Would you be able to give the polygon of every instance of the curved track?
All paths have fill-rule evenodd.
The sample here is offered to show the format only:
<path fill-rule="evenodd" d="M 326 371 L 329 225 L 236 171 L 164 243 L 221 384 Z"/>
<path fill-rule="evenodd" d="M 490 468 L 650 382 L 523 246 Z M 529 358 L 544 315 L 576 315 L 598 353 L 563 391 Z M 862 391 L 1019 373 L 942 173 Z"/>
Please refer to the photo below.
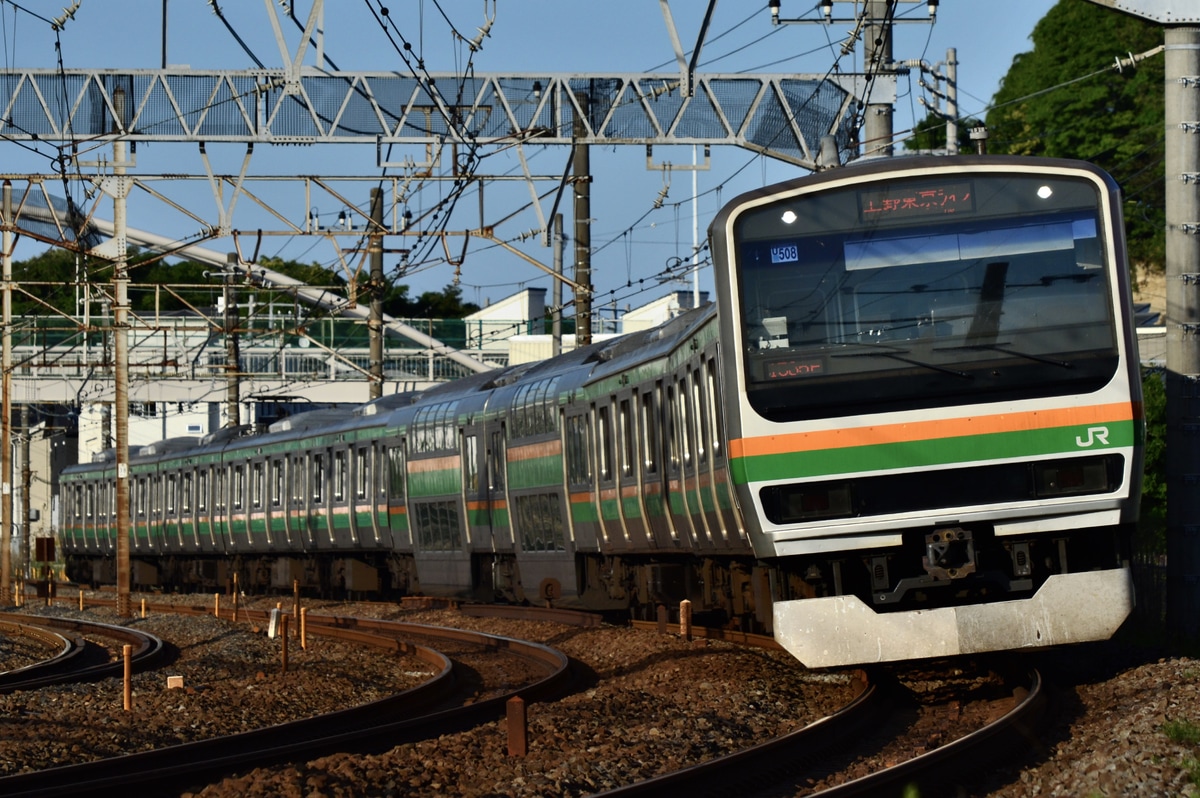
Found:
<path fill-rule="evenodd" d="M 11 633 L 38 637 L 59 648 L 59 654 L 34 665 L 0 674 L 0 692 L 33 689 L 53 684 L 90 681 L 123 674 L 124 665 L 121 650 L 124 644 L 133 646 L 131 665 L 136 672 L 155 666 L 166 654 L 165 643 L 158 637 L 126 627 L 89 621 L 44 616 L 8 615 L 0 623 L 0 628 L 8 627 Z M 116 647 L 112 649 L 89 643 L 89 639 L 113 640 Z M 71 634 L 59 634 L 58 629 Z"/>
<path fill-rule="evenodd" d="M 540 644 L 462 630 L 319 614 L 308 616 L 308 627 L 313 633 L 415 655 L 439 669 L 437 677 L 418 687 L 381 700 L 330 714 L 240 734 L 87 763 L 56 768 L 0 779 L 0 794 L 10 798 L 24 796 L 95 795 L 122 790 L 183 791 L 239 771 L 301 759 L 310 759 L 336 752 L 368 753 L 388 749 L 399 743 L 452 732 L 503 715 L 505 702 L 519 693 L 526 700 L 551 697 L 570 688 L 571 672 L 567 656 Z M 469 645 L 481 651 L 534 663 L 539 677 L 515 689 L 495 691 L 486 700 L 476 700 L 475 686 L 462 687 L 463 678 L 449 658 L 430 647 L 406 642 L 412 636 L 456 646 Z M 253 611 L 245 614 L 249 620 L 266 620 L 269 612 Z M 165 605 L 155 611 L 170 611 Z"/>

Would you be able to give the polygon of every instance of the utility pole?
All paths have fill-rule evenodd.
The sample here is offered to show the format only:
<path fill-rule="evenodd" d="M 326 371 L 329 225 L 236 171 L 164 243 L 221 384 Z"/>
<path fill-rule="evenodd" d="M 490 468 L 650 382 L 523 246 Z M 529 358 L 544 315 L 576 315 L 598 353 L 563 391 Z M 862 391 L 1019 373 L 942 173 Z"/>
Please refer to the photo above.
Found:
<path fill-rule="evenodd" d="M 581 141 L 588 135 L 584 117 L 588 112 L 591 100 L 586 93 L 581 92 L 575 95 L 579 105 L 574 117 L 573 182 L 575 230 L 575 242 L 576 322 L 575 341 L 578 348 L 592 343 L 592 302 L 590 224 L 590 147 Z"/>
<path fill-rule="evenodd" d="M 368 322 L 369 344 L 369 372 L 370 385 L 369 398 L 373 400 L 382 397 L 384 378 L 383 323 L 383 300 L 384 284 L 383 261 L 383 204 L 382 189 L 373 187 L 370 192 L 370 234 L 368 238 L 370 296 L 370 312 Z"/>
<path fill-rule="evenodd" d="M 0 581 L 0 606 L 8 606 L 13 602 L 12 587 L 11 537 L 12 529 L 12 469 L 11 436 L 12 347 L 11 340 L 12 260 L 13 236 L 11 231 L 12 219 L 12 183 L 5 179 L 2 190 L 3 218 L 2 262 L 3 296 L 2 371 L 0 378 L 0 415 L 0 480 L 2 484 L 2 495 L 0 499 Z"/>
<path fill-rule="evenodd" d="M 240 426 L 240 349 L 238 329 L 240 318 L 235 280 L 238 273 L 236 267 L 239 261 L 238 253 L 227 253 L 227 266 L 223 274 L 223 293 L 224 307 L 223 322 L 226 344 L 227 406 L 227 426 L 233 428 Z"/>
<path fill-rule="evenodd" d="M 116 468 L 115 492 L 117 580 L 117 613 L 120 618 L 132 618 L 131 595 L 131 534 L 129 452 L 129 374 L 128 370 L 129 322 L 127 243 L 127 197 L 130 183 L 126 179 L 127 144 L 120 136 L 124 134 L 125 92 L 119 89 L 114 92 L 114 104 L 119 127 L 114 133 L 118 136 L 113 142 L 113 175 L 109 192 L 113 198 L 114 243 L 114 302 L 113 307 L 114 361 L 115 462 Z"/>
<path fill-rule="evenodd" d="M 561 354 L 562 340 L 562 314 L 563 286 L 561 278 L 563 271 L 563 215 L 557 212 L 553 217 L 552 226 L 552 261 L 555 278 L 552 282 L 552 304 L 551 353 L 553 357 Z"/>
<path fill-rule="evenodd" d="M 1200 639 L 1200 493 L 1194 485 L 1200 477 L 1200 248 L 1200 26 L 1166 26 L 1165 32 L 1165 167 L 1167 332 L 1166 365 L 1167 465 L 1168 625 L 1173 634 L 1184 641 Z"/>
<path fill-rule="evenodd" d="M 21 429 L 20 440 L 21 462 L 21 533 L 20 560 L 18 564 L 19 580 L 23 580 L 28 572 L 31 546 L 31 509 L 30 502 L 32 471 L 30 461 L 31 439 L 31 402 L 24 402 L 21 406 Z"/>
<path fill-rule="evenodd" d="M 880 75 L 892 69 L 892 27 L 887 15 L 889 0 L 867 0 L 867 23 L 865 29 L 865 60 L 864 71 L 869 75 Z M 871 102 L 866 105 L 862 140 L 864 156 L 892 156 L 894 151 L 893 142 L 893 104 L 889 102 Z"/>

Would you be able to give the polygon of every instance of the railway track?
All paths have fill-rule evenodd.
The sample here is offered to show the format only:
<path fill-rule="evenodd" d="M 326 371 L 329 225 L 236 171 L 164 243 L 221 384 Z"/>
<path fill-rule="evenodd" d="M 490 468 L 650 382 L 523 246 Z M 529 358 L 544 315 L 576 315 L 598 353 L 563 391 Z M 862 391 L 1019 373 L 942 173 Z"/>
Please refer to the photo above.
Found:
<path fill-rule="evenodd" d="M 805 795 L 827 798 L 855 798 L 885 795 L 936 794 L 952 785 L 955 778 L 997 761 L 1028 744 L 1029 732 L 1043 714 L 1046 701 L 1041 675 L 1032 669 L 1021 678 L 1023 686 L 1014 688 L 1010 707 L 990 722 L 930 751 L 875 770 L 858 778 L 845 778 L 829 771 L 849 767 L 861 738 L 882 726 L 904 701 L 897 699 L 898 684 L 888 677 L 885 683 L 860 671 L 858 695 L 840 711 L 796 731 L 751 747 L 652 779 L 596 794 L 592 798 L 628 798 L 666 794 L 709 795 L 733 795 L 764 798 Z M 832 766 L 828 759 L 835 751 L 840 758 Z"/>
<path fill-rule="evenodd" d="M 122 649 L 126 645 L 132 646 L 131 667 L 135 672 L 150 668 L 163 660 L 167 653 L 164 642 L 155 636 L 128 627 L 83 620 L 26 615 L 6 615 L 0 622 L 0 633 L 36 639 L 57 650 L 56 654 L 40 662 L 0 674 L 0 692 L 34 689 L 53 684 L 90 681 L 122 675 L 124 666 Z"/>
<path fill-rule="evenodd" d="M 544 699 L 569 689 L 572 675 L 568 658 L 544 645 L 489 634 L 390 621 L 315 614 L 308 616 L 309 632 L 382 650 L 408 653 L 435 667 L 437 675 L 420 686 L 385 699 L 340 711 L 245 733 L 1 778 L 0 794 L 7 796 L 89 795 L 132 789 L 155 792 L 181 791 L 238 772 L 274 764 L 307 760 L 335 752 L 372 753 L 401 743 L 452 733 L 503 714 L 505 702 L 519 693 L 524 700 Z M 252 622 L 266 622 L 270 611 L 250 610 L 242 616 Z M 198 613 L 204 608 L 156 605 L 153 610 Z M 524 674 L 524 679 L 512 687 L 517 674 Z"/>

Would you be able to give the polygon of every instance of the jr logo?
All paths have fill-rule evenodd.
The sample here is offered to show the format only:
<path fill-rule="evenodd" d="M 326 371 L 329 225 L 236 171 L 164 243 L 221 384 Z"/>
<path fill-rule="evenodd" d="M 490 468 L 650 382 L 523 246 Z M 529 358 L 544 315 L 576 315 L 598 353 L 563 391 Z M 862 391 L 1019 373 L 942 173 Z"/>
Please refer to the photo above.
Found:
<path fill-rule="evenodd" d="M 1076 441 L 1077 445 L 1082 448 L 1087 448 L 1092 446 L 1097 443 L 1108 446 L 1108 438 L 1109 432 L 1107 427 L 1089 427 L 1087 431 L 1087 436 L 1086 440 L 1081 436 L 1077 436 Z"/>

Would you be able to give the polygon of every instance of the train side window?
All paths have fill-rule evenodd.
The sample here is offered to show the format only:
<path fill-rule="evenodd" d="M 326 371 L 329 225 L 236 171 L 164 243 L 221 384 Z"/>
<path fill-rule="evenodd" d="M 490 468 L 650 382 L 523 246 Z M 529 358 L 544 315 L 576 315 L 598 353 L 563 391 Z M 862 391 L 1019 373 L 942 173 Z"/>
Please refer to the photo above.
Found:
<path fill-rule="evenodd" d="M 635 452 L 634 421 L 630 407 L 630 400 L 622 399 L 619 403 L 618 410 L 620 434 L 620 449 L 621 457 L 619 466 L 623 477 L 629 477 L 633 472 L 633 464 L 635 460 Z"/>
<path fill-rule="evenodd" d="M 405 456 L 403 444 L 391 447 L 387 451 L 390 495 L 392 499 L 403 499 L 405 495 Z"/>
<path fill-rule="evenodd" d="M 311 476 L 312 480 L 311 489 L 311 498 L 314 503 L 322 503 L 324 494 L 323 491 L 326 475 L 325 468 L 325 460 L 323 454 L 314 454 L 312 458 L 312 469 Z"/>
<path fill-rule="evenodd" d="M 641 449 L 643 474 L 657 474 L 658 466 L 657 450 L 658 432 L 655 416 L 653 410 L 653 393 L 647 392 L 640 395 L 641 428 L 643 433 L 639 439 Z"/>
<path fill-rule="evenodd" d="M 145 516 L 147 508 L 147 493 L 148 493 L 146 480 L 143 479 L 134 481 L 133 485 L 135 489 L 137 514 L 139 516 Z"/>
<path fill-rule="evenodd" d="M 280 506 L 283 498 L 285 485 L 284 476 L 284 462 L 281 460 L 272 460 L 270 464 L 271 505 L 276 507 Z"/>
<path fill-rule="evenodd" d="M 254 508 L 261 508 L 263 504 L 264 488 L 264 464 L 261 462 L 254 462 L 251 467 L 251 506 Z"/>
<path fill-rule="evenodd" d="M 682 449 L 682 463 L 685 469 L 692 465 L 692 453 L 693 443 L 692 422 L 690 410 L 688 384 L 686 377 L 678 383 L 676 410 L 681 428 L 680 442 Z"/>
<path fill-rule="evenodd" d="M 85 513 L 87 518 L 94 519 L 96 516 L 96 501 L 95 486 L 91 485 L 88 485 L 86 491 L 86 506 Z"/>
<path fill-rule="evenodd" d="M 704 411 L 704 406 L 707 402 L 703 395 L 705 383 L 701 381 L 699 370 L 694 370 L 692 376 L 691 384 L 692 394 L 692 412 L 696 433 L 696 450 L 698 462 L 702 464 L 707 463 L 707 442 L 708 436 L 707 432 L 708 426 Z"/>
<path fill-rule="evenodd" d="M 612 433 L 609 406 L 600 406 L 598 410 L 597 419 L 598 439 L 599 475 L 600 480 L 607 481 L 613 479 L 612 462 L 613 457 L 612 446 Z"/>
<path fill-rule="evenodd" d="M 578 415 L 566 417 L 566 448 L 568 480 L 571 485 L 585 485 L 591 483 L 591 454 L 589 420 L 589 415 Z"/>
<path fill-rule="evenodd" d="M 714 459 L 720 459 L 723 455 L 721 439 L 724 426 L 719 382 L 717 378 L 717 368 L 715 359 L 710 358 L 706 362 L 705 374 L 707 387 L 711 446 Z"/>
<path fill-rule="evenodd" d="M 177 476 L 173 474 L 167 476 L 166 493 L 166 512 L 169 514 L 175 514 L 176 510 L 177 492 Z"/>
<path fill-rule="evenodd" d="M 334 501 L 342 501 L 345 497 L 346 474 L 347 466 L 346 452 L 343 450 L 334 452 L 333 485 L 333 497 Z"/>
<path fill-rule="evenodd" d="M 192 508 L 194 480 L 193 473 L 190 469 L 182 475 L 181 510 L 186 513 L 191 512 Z"/>
<path fill-rule="evenodd" d="M 234 509 L 243 509 L 245 502 L 245 465 L 237 465 L 231 467 L 232 493 L 232 504 Z"/>
<path fill-rule="evenodd" d="M 667 441 L 669 457 L 669 474 L 678 475 L 680 467 L 678 428 L 676 417 L 675 390 L 673 385 L 669 385 L 666 390 L 666 401 L 662 407 L 663 417 L 667 430 Z"/>
<path fill-rule="evenodd" d="M 488 469 L 489 489 L 500 492 L 505 486 L 506 463 L 504 429 L 494 430 L 490 433 L 491 443 L 488 452 L 489 464 Z"/>
<path fill-rule="evenodd" d="M 462 461 L 464 490 L 470 494 L 477 494 L 479 489 L 478 470 L 478 439 L 476 435 L 464 435 L 462 439 Z"/>
<path fill-rule="evenodd" d="M 366 447 L 355 449 L 355 462 L 354 466 L 355 480 L 355 495 L 357 499 L 363 499 L 368 496 L 370 481 L 370 472 L 369 468 L 370 460 L 369 455 L 371 450 Z"/>
<path fill-rule="evenodd" d="M 202 468 L 197 473 L 197 484 L 198 492 L 197 503 L 199 511 L 206 511 L 209 503 L 209 468 Z"/>
<path fill-rule="evenodd" d="M 226 467 L 216 467 L 214 471 L 214 507 L 218 510 L 224 510 L 227 502 L 227 493 L 226 489 L 228 477 Z"/>

